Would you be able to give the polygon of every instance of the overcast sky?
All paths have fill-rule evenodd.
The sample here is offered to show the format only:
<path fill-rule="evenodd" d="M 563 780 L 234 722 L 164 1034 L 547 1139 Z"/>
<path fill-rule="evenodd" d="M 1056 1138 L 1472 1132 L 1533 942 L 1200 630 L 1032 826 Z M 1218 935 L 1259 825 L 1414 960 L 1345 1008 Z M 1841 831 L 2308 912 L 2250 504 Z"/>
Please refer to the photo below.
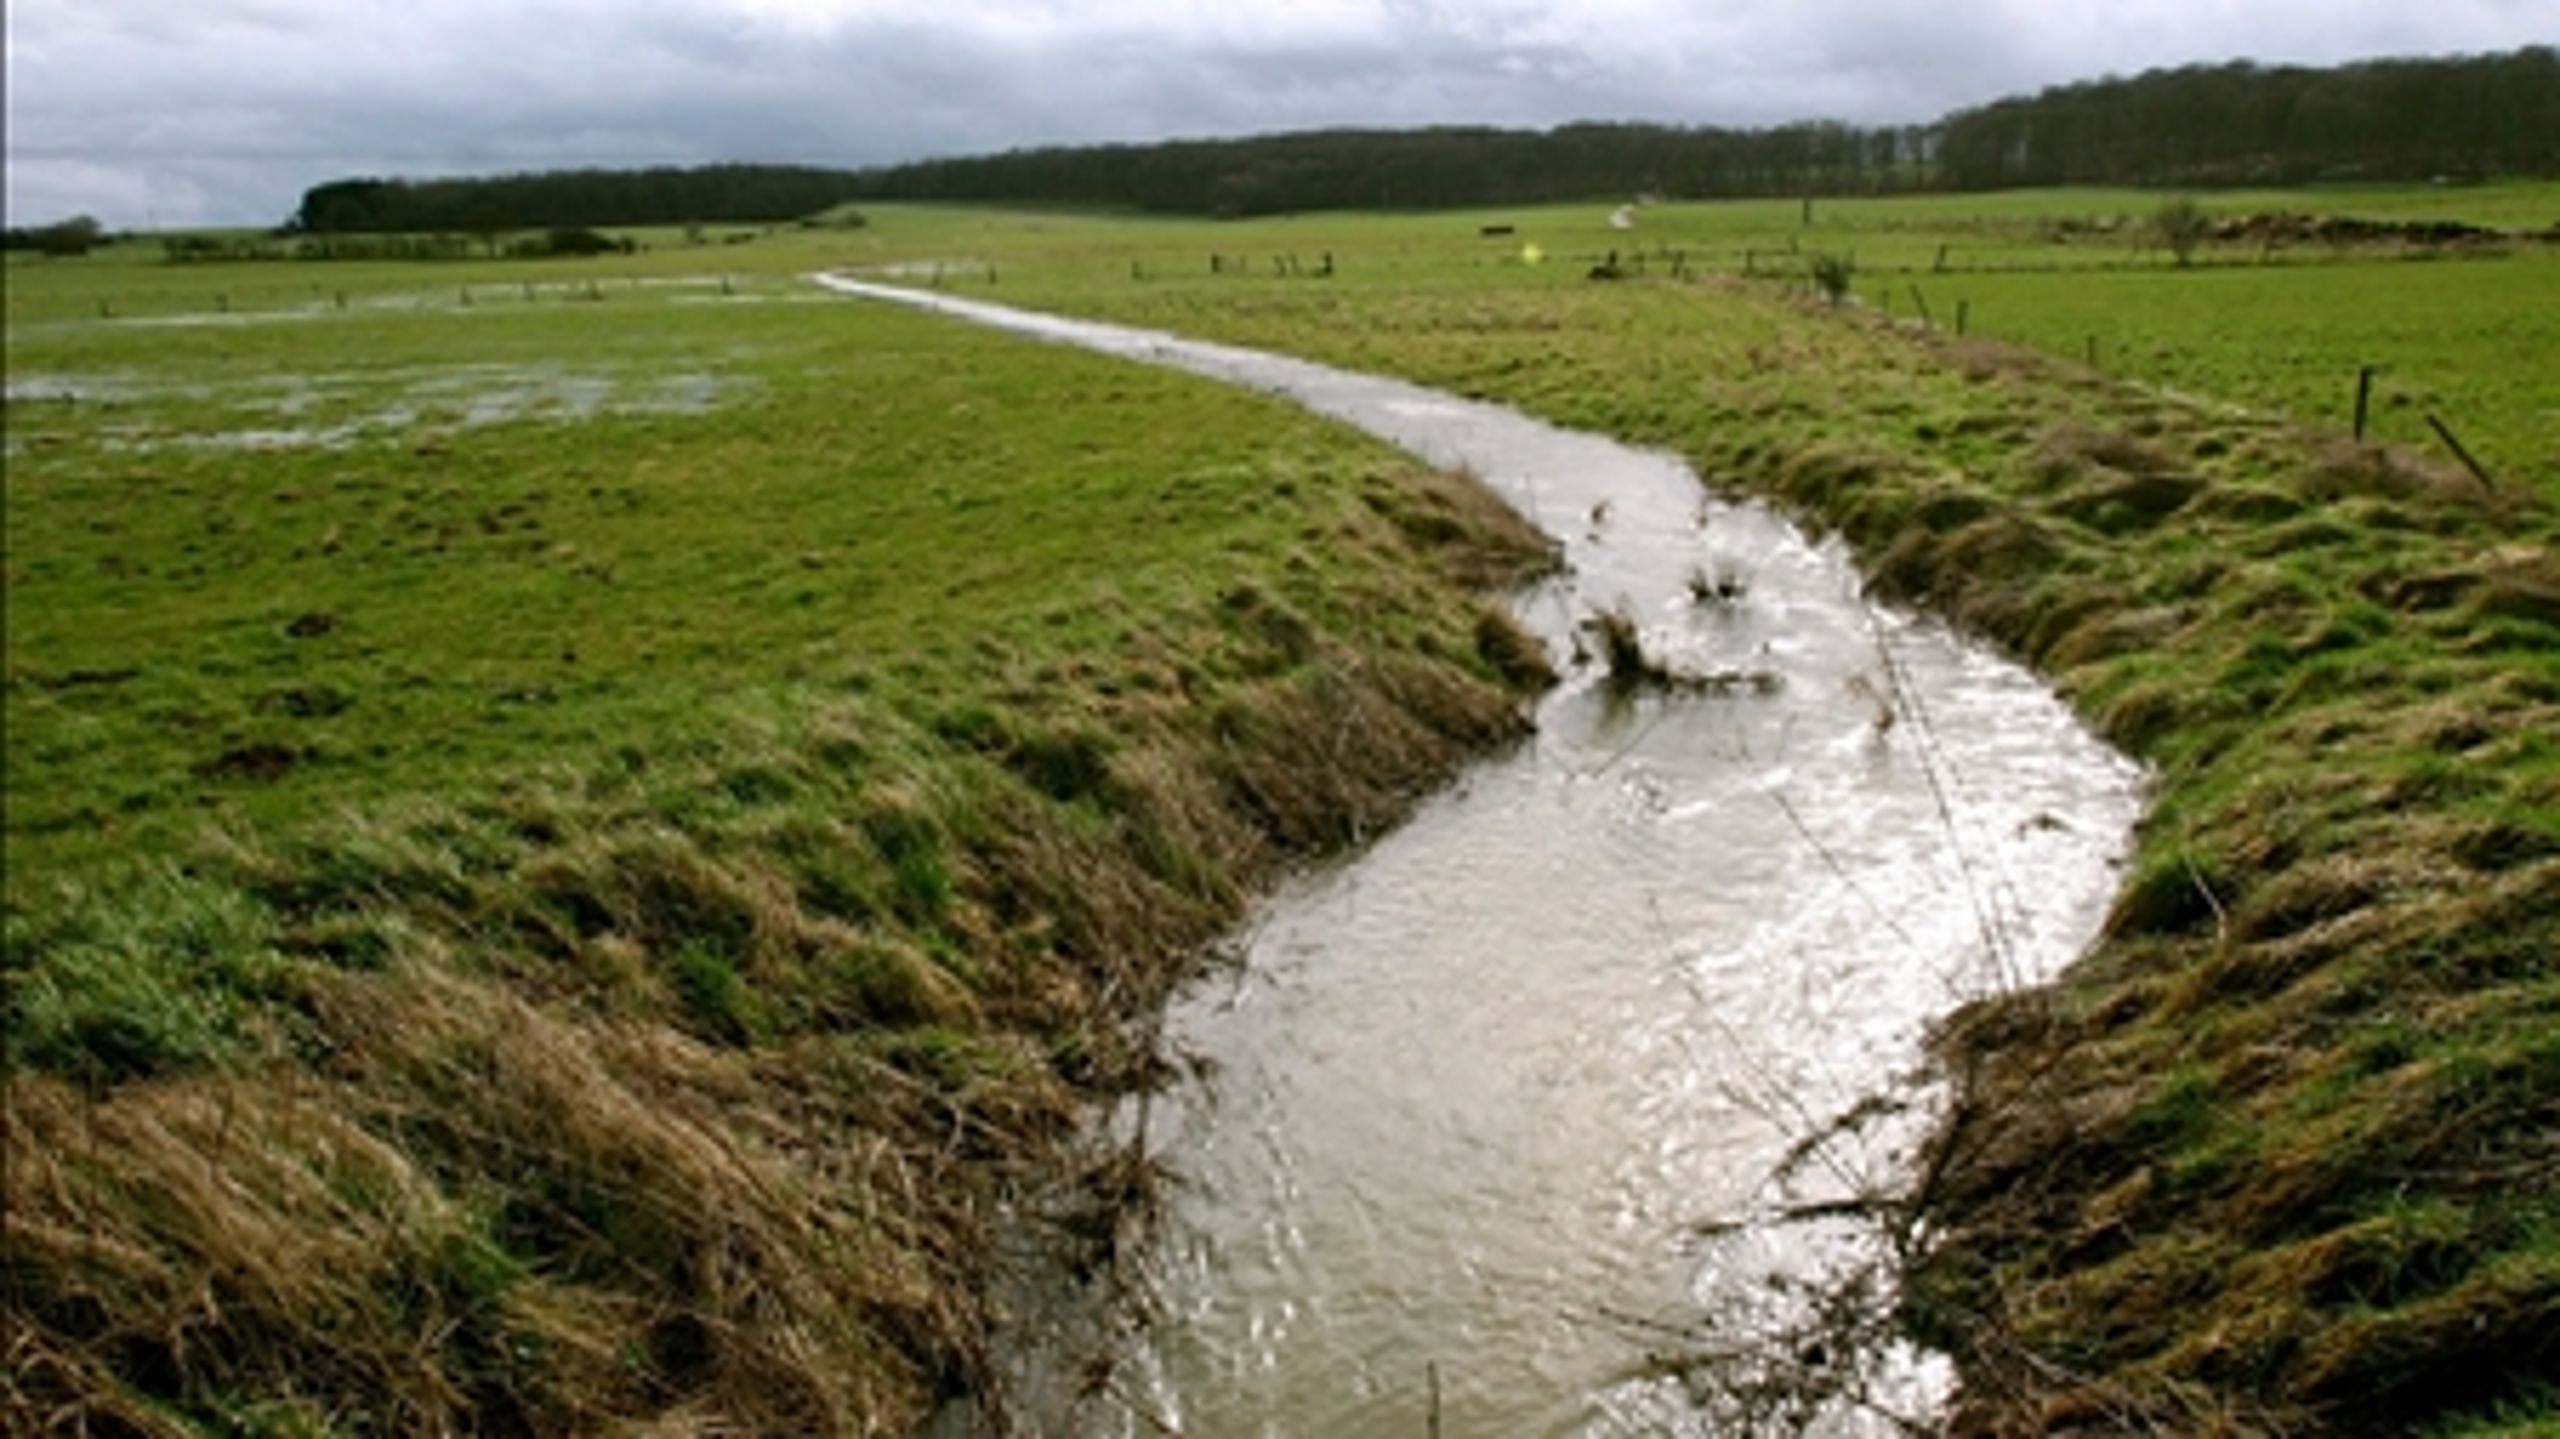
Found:
<path fill-rule="evenodd" d="M 91 213 L 115 227 L 280 222 L 310 184 L 355 174 L 426 175 L 575 166 L 763 160 L 855 165 L 1027 145 L 1246 133 L 1346 124 L 1487 123 L 1536 127 L 1587 118 L 1749 126 L 1808 118 L 1906 122 L 2052 83 L 2202 60 L 2333 62 L 2376 55 L 2496 51 L 2560 39 L 2560 0 L 1597 0 L 1548 4 L 1508 0 L 622 0 L 7 0 L 6 197 L 10 225 Z"/>

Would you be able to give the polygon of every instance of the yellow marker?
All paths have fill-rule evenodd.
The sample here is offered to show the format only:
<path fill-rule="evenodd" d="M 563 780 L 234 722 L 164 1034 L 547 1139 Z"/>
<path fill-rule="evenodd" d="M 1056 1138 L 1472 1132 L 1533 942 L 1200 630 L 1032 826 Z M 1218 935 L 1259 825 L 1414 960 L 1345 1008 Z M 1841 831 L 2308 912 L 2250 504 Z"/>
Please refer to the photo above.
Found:
<path fill-rule="evenodd" d="M 1541 263 L 1544 258 L 1544 252 L 1541 247 L 1532 242 L 1524 245 L 1521 251 L 1521 258 L 1524 264 L 1533 265 Z"/>

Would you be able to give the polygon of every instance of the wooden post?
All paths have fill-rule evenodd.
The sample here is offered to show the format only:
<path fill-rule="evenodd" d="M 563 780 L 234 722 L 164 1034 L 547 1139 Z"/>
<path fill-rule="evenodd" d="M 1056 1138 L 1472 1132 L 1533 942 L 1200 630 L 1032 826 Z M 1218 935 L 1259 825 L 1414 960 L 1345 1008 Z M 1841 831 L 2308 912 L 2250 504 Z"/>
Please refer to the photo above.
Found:
<path fill-rule="evenodd" d="M 1959 299 L 1955 310 L 1955 334 L 1961 338 L 1967 333 L 1969 318 L 1969 300 Z"/>
<path fill-rule="evenodd" d="M 1442 1439 L 1442 1391 L 1439 1367 L 1436 1361 L 1431 1361 L 1427 1366 L 1429 1397 L 1427 1432 L 1429 1439 Z"/>
<path fill-rule="evenodd" d="M 1949 248 L 1948 244 L 1942 242 L 1937 248 L 1933 266 L 1933 273 L 1943 273 L 1947 267 Z"/>
<path fill-rule="evenodd" d="M 1810 195 L 1802 200 L 1801 219 L 1802 225 L 1809 227 L 1814 221 L 1814 200 Z"/>
<path fill-rule="evenodd" d="M 2353 414 L 2353 437 L 2360 442 L 2366 435 L 2371 384 L 2374 373 L 2373 366 L 2364 366 L 2359 368 Z"/>
<path fill-rule="evenodd" d="M 1934 318 L 1928 307 L 1924 296 L 1917 283 L 1910 284 L 1910 290 L 1924 327 L 1935 330 Z"/>
<path fill-rule="evenodd" d="M 2494 493 L 2498 488 L 2495 481 L 2466 449 L 2446 424 L 2435 414 L 2430 412 L 2425 417 L 2428 424 L 2470 473 L 2487 489 Z"/>

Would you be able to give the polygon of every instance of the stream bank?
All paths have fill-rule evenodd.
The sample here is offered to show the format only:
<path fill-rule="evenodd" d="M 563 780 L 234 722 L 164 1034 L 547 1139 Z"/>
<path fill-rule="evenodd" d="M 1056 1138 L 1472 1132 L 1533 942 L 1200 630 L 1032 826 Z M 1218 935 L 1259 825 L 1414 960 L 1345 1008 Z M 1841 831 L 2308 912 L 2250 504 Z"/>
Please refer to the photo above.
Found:
<path fill-rule="evenodd" d="M 1846 537 L 1887 595 L 1941 614 L 2033 665 L 2102 733 L 2158 776 L 2133 863 L 2098 946 L 2053 985 L 1967 1010 L 1940 1047 L 1961 1092 L 1931 1148 L 1907 1316 L 1958 1358 L 1957 1432 L 2542 1433 L 2560 1407 L 2546 1376 L 2560 1366 L 2560 973 L 2560 515 L 2549 465 L 2492 489 L 2431 455 L 2126 385 L 2073 363 L 1786 297 L 1776 286 L 1726 278 L 1564 287 L 1471 286 L 1444 292 L 1273 287 L 1248 306 L 1153 286 L 1033 288 L 1009 273 L 1008 295 L 1388 372 L 1684 455 L 1718 492 L 1758 494 Z"/>
<path fill-rule="evenodd" d="M 1844 1402 L 1802 1414 L 1742 1410 L 1783 1401 L 1667 1351 L 1762 1343 L 1801 1320 L 1797 1305 L 1842 1276 L 1841 1235 L 1790 1222 L 1791 1213 L 1890 1191 L 1928 1105 L 1906 1089 L 1907 1119 L 1824 1137 L 1829 1118 L 1904 1082 L 1928 1024 L 1960 1003 L 2048 977 L 2094 934 L 2138 800 L 2137 776 L 2023 671 L 1933 624 L 1870 606 L 1843 547 L 1814 543 L 1763 509 L 1710 500 L 1679 462 L 1404 384 L 1250 352 L 837 280 L 832 286 L 1271 389 L 1480 478 L 1563 544 L 1568 567 L 1520 605 L 1570 678 L 1541 708 L 1535 745 L 1484 766 L 1352 860 L 1304 878 L 1261 907 L 1234 969 L 1189 991 L 1168 1016 L 1167 1042 L 1207 1075 L 1146 1107 L 1147 1151 L 1174 1174 L 1161 1238 L 1142 1263 L 1158 1321 L 1124 1338 L 1103 1385 L 1075 1351 L 1021 1358 L 1030 1431 L 1408 1434 L 1435 1414 L 1463 1433 L 1728 1433 L 1745 1421 L 1852 1434 L 1929 1412 L 1944 1384 L 1922 1357 L 1889 1345 L 1821 1363 Z M 1628 688 L 1589 661 L 1585 621 L 1603 610 L 1626 617 L 1670 683 Z M 1889 1321 L 1890 1287 L 1866 1296 Z"/>

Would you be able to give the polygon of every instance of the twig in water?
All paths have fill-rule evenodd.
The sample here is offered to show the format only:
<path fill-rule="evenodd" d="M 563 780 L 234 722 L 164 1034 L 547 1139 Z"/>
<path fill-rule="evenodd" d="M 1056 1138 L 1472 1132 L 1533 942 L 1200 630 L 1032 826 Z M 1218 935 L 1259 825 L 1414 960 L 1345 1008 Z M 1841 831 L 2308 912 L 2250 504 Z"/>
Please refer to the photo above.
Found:
<path fill-rule="evenodd" d="M 1764 779 L 1760 781 L 1761 789 L 1778 807 L 1793 827 L 1837 878 L 1864 902 L 1878 920 L 1908 948 L 1917 953 L 1920 948 L 1917 942 L 1854 878 L 1837 855 L 1811 828 L 1787 797 Z"/>
<path fill-rule="evenodd" d="M 1177 1424 L 1130 1394 L 1114 1374 L 1101 1379 L 1101 1391 L 1118 1402 L 1130 1413 L 1159 1434 L 1179 1439 L 1183 1432 Z"/>
<path fill-rule="evenodd" d="M 1941 823 L 1949 839 L 1966 894 L 2002 990 L 2022 987 L 2026 978 L 2016 956 L 2017 945 L 1997 894 L 1988 892 L 1958 822 L 1949 793 L 1952 780 L 1941 772 L 1937 731 L 1918 692 L 1911 683 L 1874 614 L 1869 611 L 1869 631 L 1896 706 L 1910 714 L 1917 737 L 1913 747 Z M 1999 875 L 1992 876 L 1992 888 L 2010 891 L 2010 903 L 2016 904 L 2014 891 Z"/>

